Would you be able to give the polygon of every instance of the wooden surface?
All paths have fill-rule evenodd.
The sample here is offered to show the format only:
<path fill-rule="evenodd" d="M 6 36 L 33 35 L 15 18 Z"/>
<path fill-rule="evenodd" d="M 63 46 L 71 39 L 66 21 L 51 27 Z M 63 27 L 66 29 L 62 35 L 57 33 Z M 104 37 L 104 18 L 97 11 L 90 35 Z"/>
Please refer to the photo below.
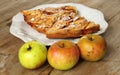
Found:
<path fill-rule="evenodd" d="M 120 0 L 0 0 L 0 75 L 120 75 L 120 30 Z M 21 46 L 24 42 L 9 33 L 9 29 L 12 21 L 11 22 L 12 17 L 16 14 L 21 10 L 26 9 L 28 9 L 41 4 L 54 3 L 69 3 L 67 2 L 81 3 L 87 6 L 98 9 L 103 12 L 106 20 L 109 24 L 109 26 L 106 32 L 103 34 L 101 35 L 106 39 L 107 45 L 107 52 L 104 58 L 101 60 L 97 62 L 89 62 L 81 60 L 78 63 L 75 67 L 70 70 L 66 71 L 61 71 L 53 69 L 48 63 L 44 64 L 41 68 L 33 70 L 29 70 L 22 67 L 19 62 L 18 59 L 18 51 Z"/>

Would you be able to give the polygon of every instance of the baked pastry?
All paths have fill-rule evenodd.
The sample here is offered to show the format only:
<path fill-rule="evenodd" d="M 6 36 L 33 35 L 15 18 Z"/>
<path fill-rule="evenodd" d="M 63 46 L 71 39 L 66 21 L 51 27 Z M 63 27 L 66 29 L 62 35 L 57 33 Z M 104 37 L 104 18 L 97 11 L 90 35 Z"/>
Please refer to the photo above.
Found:
<path fill-rule="evenodd" d="M 95 24 L 95 23 L 91 21 L 87 21 L 84 17 L 81 17 L 78 13 L 77 9 L 73 6 L 61 6 L 63 7 L 52 8 L 48 8 L 33 10 L 23 10 L 21 13 L 23 14 L 24 18 L 25 21 L 33 28 L 37 30 L 37 31 L 46 35 L 46 37 L 51 38 L 69 38 L 78 37 L 82 35 L 94 33 L 100 30 L 100 26 L 99 24 Z"/>
<path fill-rule="evenodd" d="M 76 16 L 77 12 L 74 7 L 70 6 L 63 6 L 65 7 L 57 8 L 48 8 L 44 9 L 32 10 L 26 10 L 22 11 L 23 17 L 24 15 L 24 19 L 30 26 L 31 24 L 31 28 L 32 27 L 40 32 L 45 33 L 46 33 L 46 29 L 47 30 L 53 26 L 54 24 L 55 23 L 60 20 L 65 19 L 63 20 L 67 19 L 71 18 L 69 17 L 74 18 Z"/>

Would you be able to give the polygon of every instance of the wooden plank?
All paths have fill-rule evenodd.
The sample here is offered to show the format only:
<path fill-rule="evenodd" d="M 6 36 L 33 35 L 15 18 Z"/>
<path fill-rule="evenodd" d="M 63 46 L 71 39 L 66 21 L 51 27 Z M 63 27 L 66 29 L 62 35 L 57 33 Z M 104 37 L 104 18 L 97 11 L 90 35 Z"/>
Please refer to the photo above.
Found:
<path fill-rule="evenodd" d="M 120 58 L 119 60 L 120 54 L 120 39 L 119 41 L 120 33 L 119 31 L 120 27 L 120 5 L 120 0 L 80 0 L 56 0 L 16 0 L 0 0 L 0 9 L 1 7 L 0 14 L 0 54 L 0 75 L 119 75 L 120 73 Z M 9 28 L 12 20 L 11 20 L 13 16 L 19 12 L 20 10 L 27 9 L 31 8 L 40 4 L 55 3 L 68 3 L 66 2 L 70 2 L 81 3 L 87 5 L 87 6 L 95 8 L 100 10 L 104 13 L 105 17 L 109 24 L 109 26 L 106 32 L 102 35 L 106 40 L 108 46 L 108 50 L 105 57 L 101 60 L 97 62 L 90 62 L 84 61 L 80 59 L 80 60 L 76 66 L 72 69 L 67 71 L 61 71 L 53 69 L 47 62 L 40 68 L 34 70 L 30 70 L 23 68 L 20 64 L 18 60 L 18 52 L 20 47 L 24 42 L 10 34 L 9 32 Z"/>

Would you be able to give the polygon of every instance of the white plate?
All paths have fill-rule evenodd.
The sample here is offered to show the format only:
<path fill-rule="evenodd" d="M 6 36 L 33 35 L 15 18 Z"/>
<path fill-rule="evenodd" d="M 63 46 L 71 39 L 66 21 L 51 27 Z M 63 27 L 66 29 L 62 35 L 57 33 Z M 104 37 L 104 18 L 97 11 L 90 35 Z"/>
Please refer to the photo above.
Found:
<path fill-rule="evenodd" d="M 10 29 L 10 33 L 19 38 L 25 42 L 31 41 L 32 40 L 36 40 L 43 43 L 47 45 L 50 45 L 59 40 L 62 40 L 60 39 L 50 39 L 46 38 L 45 34 L 40 33 L 35 30 L 28 25 L 24 20 L 24 18 L 22 14 L 20 13 L 19 13 L 13 17 L 12 22 Z M 62 4 L 50 4 L 40 5 L 33 8 L 29 10 L 32 10 L 41 8 L 52 7 L 59 7 L 67 5 L 75 6 L 80 13 L 79 14 L 84 17 L 88 20 L 90 21 L 94 21 L 96 24 L 100 24 L 100 31 L 94 34 L 101 34 L 105 32 L 108 26 L 108 23 L 105 21 L 104 16 L 102 12 L 96 9 L 91 8 L 81 4 L 71 3 L 66 3 Z M 74 38 L 76 39 L 67 39 L 73 41 L 75 43 L 77 42 L 79 38 Z"/>

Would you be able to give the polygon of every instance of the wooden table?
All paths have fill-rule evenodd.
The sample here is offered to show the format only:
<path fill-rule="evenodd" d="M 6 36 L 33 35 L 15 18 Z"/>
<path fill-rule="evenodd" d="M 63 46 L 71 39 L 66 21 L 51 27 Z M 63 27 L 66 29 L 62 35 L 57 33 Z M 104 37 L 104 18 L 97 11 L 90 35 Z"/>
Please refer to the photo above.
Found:
<path fill-rule="evenodd" d="M 120 0 L 0 0 L 0 75 L 120 75 L 120 35 Z M 107 43 L 107 52 L 104 58 L 101 60 L 97 62 L 89 62 L 81 60 L 78 63 L 75 67 L 70 70 L 66 71 L 60 71 L 52 68 L 48 63 L 44 64 L 41 68 L 33 70 L 29 70 L 22 67 L 19 62 L 18 59 L 18 52 L 19 48 L 25 43 L 23 41 L 17 38 L 9 33 L 9 29 L 12 22 L 11 20 L 13 16 L 19 12 L 19 11 L 24 9 L 28 9 L 41 4 L 54 3 L 67 3 L 69 2 L 80 3 L 90 7 L 98 9 L 103 12 L 106 20 L 109 24 L 109 26 L 106 32 L 103 34 L 102 35 L 105 39 Z"/>

